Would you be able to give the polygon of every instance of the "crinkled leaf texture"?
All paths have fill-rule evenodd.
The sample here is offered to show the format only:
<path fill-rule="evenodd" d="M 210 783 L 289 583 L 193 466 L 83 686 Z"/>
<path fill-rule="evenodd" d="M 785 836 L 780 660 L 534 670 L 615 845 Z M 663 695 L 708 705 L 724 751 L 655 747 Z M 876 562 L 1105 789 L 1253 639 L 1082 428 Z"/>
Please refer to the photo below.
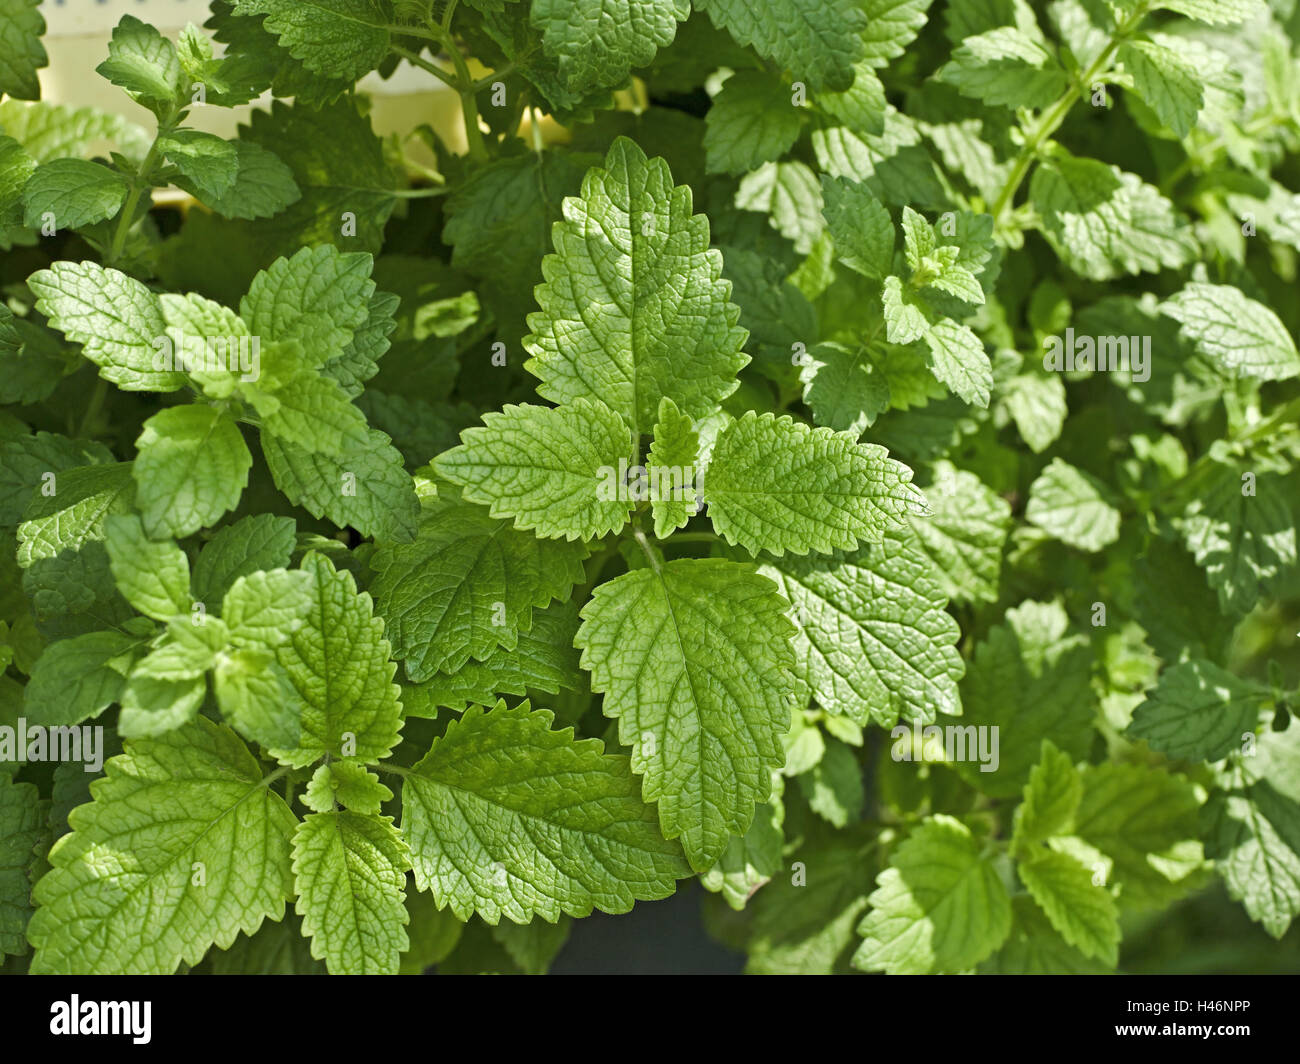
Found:
<path fill-rule="evenodd" d="M 627 573 L 598 587 L 582 613 L 584 621 L 575 640 L 594 691 L 604 693 L 603 712 L 619 721 L 619 740 L 633 747 L 632 769 L 642 776 L 645 800 L 657 803 L 665 836 L 680 839 L 693 868 L 702 874 L 720 857 L 732 835 L 743 834 L 752 819 L 754 805 L 768 799 L 771 769 L 783 763 L 782 736 L 789 730 L 791 709 L 792 627 L 785 614 L 788 607 L 771 581 L 742 563 L 712 559 L 685 559 Z"/>
<path fill-rule="evenodd" d="M 599 740 L 575 740 L 572 729 L 552 730 L 553 715 L 524 703 L 512 709 L 500 702 L 492 711 L 473 706 L 445 732 L 405 778 L 402 793 L 402 832 L 410 845 L 417 889 L 431 891 L 440 909 L 449 906 L 461 920 L 476 912 L 491 925 L 503 917 L 524 924 L 536 916 L 553 923 L 562 915 L 585 916 L 596 908 L 613 913 L 627 912 L 635 900 L 664 898 L 673 892 L 676 880 L 690 874 L 679 847 L 660 836 L 653 809 L 642 803 L 627 758 L 605 753 Z"/>
<path fill-rule="evenodd" d="M 51 870 L 35 886 L 39 906 L 27 933 L 36 950 L 31 971 L 56 974 L 169 974 L 181 963 L 196 964 L 212 944 L 227 949 L 240 931 L 253 934 L 266 918 L 279 921 L 292 888 L 289 842 L 296 820 L 280 796 L 270 788 L 245 744 L 228 728 L 201 718 L 156 739 L 134 741 L 123 755 L 108 761 L 106 777 L 92 786 L 93 802 L 75 809 L 68 819 L 73 832 L 61 838 L 50 853 Z"/>

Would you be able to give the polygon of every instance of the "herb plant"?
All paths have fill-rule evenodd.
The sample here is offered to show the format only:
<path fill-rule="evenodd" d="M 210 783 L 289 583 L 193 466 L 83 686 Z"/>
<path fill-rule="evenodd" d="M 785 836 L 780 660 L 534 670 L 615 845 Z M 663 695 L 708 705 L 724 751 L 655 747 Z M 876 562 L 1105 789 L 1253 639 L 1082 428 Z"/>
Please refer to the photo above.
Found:
<path fill-rule="evenodd" d="M 221 0 L 175 40 L 128 15 L 96 72 L 150 122 L 40 101 L 40 0 L 0 1 L 0 713 L 0 944 L 5 970 L 44 973 L 546 971 L 578 919 L 704 886 L 706 925 L 755 972 L 1040 973 L 1295 968 L 1300 889 L 1300 731 L 1289 721 L 1300 683 L 1299 473 L 1300 3 L 1282 0 Z M 361 79 L 420 67 L 459 100 L 464 141 L 429 125 L 380 136 Z M 212 111 L 255 102 L 233 139 L 206 132 Z"/>

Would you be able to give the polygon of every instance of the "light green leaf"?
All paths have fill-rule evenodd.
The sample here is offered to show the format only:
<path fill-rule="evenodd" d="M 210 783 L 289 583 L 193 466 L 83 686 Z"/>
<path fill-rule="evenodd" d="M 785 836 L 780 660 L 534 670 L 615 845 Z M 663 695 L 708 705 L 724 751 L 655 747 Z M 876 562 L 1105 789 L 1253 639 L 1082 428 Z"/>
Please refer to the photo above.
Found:
<path fill-rule="evenodd" d="M 190 613 L 190 575 L 188 561 L 183 551 L 173 541 L 155 541 L 147 537 L 139 517 L 132 515 L 116 515 L 104 518 L 104 531 L 111 569 L 118 587 L 126 599 L 142 613 L 157 620 L 166 621 L 173 616 Z"/>
<path fill-rule="evenodd" d="M 485 413 L 482 427 L 472 427 L 461 433 L 462 445 L 445 452 L 432 463 L 437 473 L 462 487 L 464 499 L 489 506 L 492 517 L 513 519 L 515 529 L 534 530 L 541 538 L 592 539 L 623 528 L 634 505 L 619 478 L 620 464 L 631 460 L 632 438 L 622 417 L 603 404 L 580 398 L 556 409 L 531 405 L 506 405 L 501 411 Z"/>
<path fill-rule="evenodd" d="M 1180 138 L 1186 137 L 1194 126 L 1204 101 L 1201 77 L 1198 71 L 1173 48 L 1152 41 L 1135 40 L 1123 42 L 1118 56 L 1133 80 L 1135 89 L 1160 120 Z M 1177 41 L 1173 38 L 1166 38 L 1173 44 Z"/>
<path fill-rule="evenodd" d="M 343 353 L 355 334 L 369 319 L 369 302 L 376 290 L 370 276 L 374 260 L 365 253 L 341 253 L 332 245 L 303 248 L 291 257 L 281 258 L 256 276 L 240 305 L 240 314 L 253 334 L 273 341 L 297 341 L 301 343 L 305 367 L 318 367 Z"/>
<path fill-rule="evenodd" d="M 737 324 L 740 310 L 729 301 L 730 284 L 721 279 L 722 255 L 709 248 L 708 220 L 692 213 L 690 189 L 674 185 L 664 160 L 648 159 L 632 141 L 619 137 L 602 166 L 591 169 L 584 178 L 581 197 L 564 200 L 564 218 L 553 230 L 556 253 L 542 263 L 546 282 L 535 291 L 541 311 L 528 317 L 531 334 L 524 342 L 532 357 L 525 366 L 539 378 L 538 393 L 559 404 L 583 397 L 606 403 L 624 417 L 637 435 L 653 426 L 661 397 L 668 396 L 691 418 L 705 418 L 736 386 L 735 375 L 748 359 L 741 351 L 746 333 Z M 589 313 L 593 303 L 605 308 L 598 318 Z"/>
<path fill-rule="evenodd" d="M 315 589 L 311 572 L 278 570 L 251 572 L 236 579 L 224 597 L 221 609 L 222 618 L 229 630 L 231 640 L 236 644 L 270 648 L 282 646 L 305 622 L 312 606 Z"/>
<path fill-rule="evenodd" d="M 303 704 L 286 671 L 281 667 L 272 651 L 246 647 L 230 649 L 219 656 L 213 676 L 215 694 L 223 715 L 240 734 L 267 749 L 295 748 L 301 741 L 301 719 Z"/>
<path fill-rule="evenodd" d="M 1275 476 L 1262 476 L 1254 484 L 1254 494 L 1245 494 L 1247 484 L 1236 467 L 1217 463 L 1178 523 L 1188 548 L 1217 594 L 1222 611 L 1237 617 L 1254 607 L 1260 596 L 1269 592 L 1297 563 L 1297 538 L 1294 515 L 1288 502 L 1288 481 Z"/>
<path fill-rule="evenodd" d="M 1088 958 L 1067 943 L 1053 927 L 1047 917 L 1031 897 L 1025 894 L 1012 898 L 1012 928 L 1010 936 L 996 955 L 980 968 L 981 973 L 1018 975 L 1105 974 L 1108 970 L 1099 962 Z"/>
<path fill-rule="evenodd" d="M 1098 959 L 1113 967 L 1117 964 L 1120 935 L 1118 907 L 1106 888 L 1094 884 L 1092 872 L 1073 857 L 1050 850 L 1041 850 L 1016 864 L 1020 879 L 1066 942 L 1076 947 L 1086 956 Z"/>
<path fill-rule="evenodd" d="M 522 924 L 537 916 L 554 923 L 563 914 L 580 917 L 597 908 L 612 913 L 627 912 L 636 900 L 652 900 L 673 894 L 676 880 L 690 874 L 679 847 L 660 836 L 653 810 L 639 799 L 636 780 L 625 757 L 605 754 L 599 740 L 575 740 L 572 729 L 551 730 L 552 714 L 523 704 L 511 710 L 501 703 L 490 712 L 474 707 L 453 722 L 403 781 L 401 831 L 410 844 L 417 889 L 431 891 L 440 908 L 449 906 L 462 921 L 475 912 L 492 925 L 503 916 Z"/>
<path fill-rule="evenodd" d="M 154 27 L 130 15 L 125 15 L 114 29 L 109 47 L 109 58 L 96 68 L 96 72 L 116 85 L 125 89 L 137 100 L 169 105 L 179 97 L 183 89 L 181 65 L 174 45 Z"/>
<path fill-rule="evenodd" d="M 934 465 L 933 483 L 926 490 L 926 499 L 933 512 L 930 516 L 914 516 L 902 534 L 914 548 L 931 558 L 930 574 L 942 592 L 952 601 L 996 601 L 999 589 L 1002 551 L 1011 522 L 1011 506 L 973 473 L 957 469 L 948 462 L 939 462 Z"/>
<path fill-rule="evenodd" d="M 172 732 L 196 718 L 207 694 L 207 683 L 204 677 L 177 680 L 163 679 L 148 674 L 137 668 L 130 677 L 122 693 L 118 732 L 123 739 L 154 738 Z"/>
<path fill-rule="evenodd" d="M 298 898 L 295 906 L 303 922 L 303 933 L 312 939 L 312 956 L 325 961 L 330 974 L 397 974 L 400 954 L 409 947 L 405 901 L 406 870 L 410 862 L 408 849 L 389 818 L 344 811 L 311 813 L 296 828 L 293 835 L 293 867 Z"/>
<path fill-rule="evenodd" d="M 680 838 L 693 868 L 702 874 L 722 855 L 730 836 L 744 833 L 752 818 L 754 805 L 768 799 L 771 770 L 782 763 L 781 737 L 789 730 L 792 626 L 784 615 L 787 607 L 771 581 L 739 563 L 713 559 L 685 559 L 627 573 L 599 586 L 582 612 L 584 622 L 574 642 L 583 651 L 582 666 L 590 671 L 592 691 L 604 694 L 603 713 L 618 720 L 620 741 L 633 746 L 632 767 L 642 777 L 645 800 L 659 803 L 660 822 L 667 838 Z"/>
<path fill-rule="evenodd" d="M 392 682 L 395 669 L 383 621 L 375 616 L 370 595 L 358 592 L 351 572 L 337 571 L 325 556 L 312 552 L 302 559 L 301 570 L 312 577 L 314 588 L 306 622 L 292 633 L 291 639 L 276 649 L 276 656 L 303 702 L 300 740 L 297 747 L 272 751 L 281 763 L 301 768 L 325 756 L 368 764 L 384 759 L 397 742 L 402 717 L 398 686 Z"/>
<path fill-rule="evenodd" d="M 253 459 L 234 420 L 217 408 L 198 403 L 164 409 L 147 420 L 137 442 L 138 455 L 133 468 L 141 517 L 149 536 L 182 538 L 215 523 L 226 512 L 236 507 L 247 483 Z"/>
<path fill-rule="evenodd" d="M 1023 799 L 1015 814 L 1011 852 L 1018 854 L 1030 852 L 1036 845 L 1054 836 L 1071 834 L 1083 791 L 1082 781 L 1069 756 L 1055 747 L 1048 738 L 1042 742 L 1042 758 L 1030 772 L 1023 793 Z"/>
<path fill-rule="evenodd" d="M 381 782 L 375 774 L 362 766 L 347 762 L 333 762 L 317 767 L 302 796 L 304 804 L 317 812 L 332 812 L 339 803 L 352 812 L 363 815 L 379 815 L 383 803 L 393 799 L 393 792 Z"/>
<path fill-rule="evenodd" d="M 232 189 L 239 172 L 239 157 L 237 143 L 211 134 L 189 129 L 178 129 L 161 138 L 159 148 L 178 169 L 195 196 L 206 203 L 210 200 L 218 200 Z"/>
<path fill-rule="evenodd" d="M 1126 273 L 1155 272 L 1184 265 L 1196 254 L 1196 244 L 1171 204 L 1159 191 L 1134 175 L 1092 159 L 1077 158 L 1060 149 L 1036 168 L 1030 182 L 1030 201 L 1042 219 L 1042 233 L 1065 264 L 1075 272 L 1090 280 L 1109 280 Z"/>
<path fill-rule="evenodd" d="M 817 703 L 829 712 L 843 714 L 859 724 L 876 723 L 890 728 L 901 718 L 933 722 L 936 714 L 959 712 L 957 686 L 965 667 L 956 645 L 961 635 L 957 624 L 945 609 L 947 599 L 937 581 L 930 561 L 892 533 L 884 541 L 849 554 L 811 555 L 804 559 L 788 556 L 764 565 L 759 571 L 772 578 L 792 605 L 798 629 L 794 640 L 796 676 L 808 684 Z"/>
<path fill-rule="evenodd" d="M 884 971 L 890 974 L 961 973 L 969 970 L 997 950 L 1010 933 L 1011 911 L 1009 897 L 990 860 L 984 857 L 967 827 L 951 817 L 937 814 L 926 821 L 895 851 L 889 867 L 877 877 L 877 888 L 869 898 L 871 908 L 857 930 L 865 938 L 852 959 L 854 966 L 867 971 Z"/>
<path fill-rule="evenodd" d="M 1015 376 L 1005 387 L 1003 397 L 1006 407 L 1021 437 L 1032 452 L 1038 454 L 1046 450 L 1061 434 L 1068 411 L 1065 384 L 1058 375 L 1047 376 L 1036 373 L 1026 373 Z"/>
<path fill-rule="evenodd" d="M 647 462 L 651 483 L 650 501 L 656 537 L 663 539 L 676 529 L 685 525 L 698 510 L 697 479 L 700 438 L 691 419 L 680 411 L 673 401 L 665 396 L 661 401 Z"/>
<path fill-rule="evenodd" d="M 856 443 L 847 436 L 770 414 L 758 415 L 751 411 L 727 426 L 718 437 L 702 491 L 715 529 L 731 544 L 739 543 L 753 555 L 763 549 L 776 555 L 855 548 L 859 541 L 875 542 L 912 513 L 925 513 L 925 501 L 910 483 L 912 470 L 889 458 L 886 449 L 877 445 Z"/>
<path fill-rule="evenodd" d="M 125 391 L 174 391 L 184 386 L 184 373 L 156 368 L 156 340 L 164 334 L 165 325 L 157 296 L 141 282 L 118 271 L 91 263 L 55 262 L 49 269 L 36 272 L 27 282 L 37 297 L 36 307 L 70 342 L 82 344 L 85 356 L 100 367 L 100 375 Z"/>
<path fill-rule="evenodd" d="M 227 949 L 241 930 L 251 935 L 267 917 L 279 921 L 291 888 L 289 837 L 296 820 L 280 797 L 264 783 L 257 761 L 230 730 L 200 717 L 182 729 L 157 739 L 132 742 L 126 753 L 108 762 L 106 778 L 96 786 L 93 802 L 75 809 L 68 818 L 73 831 L 59 840 L 49 855 L 52 868 L 35 887 L 38 909 L 27 932 L 36 949 L 33 972 L 76 974 L 169 974 L 182 963 L 197 964 L 212 944 Z M 195 885 L 195 868 L 203 868 L 203 886 Z"/>
<path fill-rule="evenodd" d="M 115 216 L 125 201 L 130 187 L 126 177 L 103 165 L 75 158 L 54 160 L 37 168 L 26 183 L 23 192 L 25 210 L 23 223 L 26 227 L 43 231 L 48 221 L 56 229 L 77 229 Z"/>
<path fill-rule="evenodd" d="M 740 209 L 766 214 L 774 228 L 793 243 L 796 253 L 807 254 L 824 228 L 822 191 L 816 174 L 804 163 L 797 161 L 767 162 L 741 179 L 736 192 L 735 205 Z"/>
<path fill-rule="evenodd" d="M 256 220 L 268 218 L 297 203 L 303 197 L 293 172 L 275 153 L 253 141 L 239 140 L 232 143 L 235 154 L 233 184 L 218 195 L 211 188 L 204 190 L 188 175 L 176 178 L 175 183 L 195 196 L 218 214 L 231 219 Z"/>
<path fill-rule="evenodd" d="M 865 797 L 861 766 L 851 748 L 835 740 L 827 743 L 825 754 L 809 772 L 798 776 L 800 788 L 811 809 L 837 828 L 844 828 L 847 824 L 860 818 Z"/>
<path fill-rule="evenodd" d="M 964 39 L 949 61 L 936 75 L 939 80 L 952 85 L 960 92 L 985 104 L 1012 107 L 1045 108 L 1062 94 L 1068 83 L 1067 75 L 1040 36 L 1036 38 L 1016 27 L 1002 26 Z"/>
<path fill-rule="evenodd" d="M 1289 333 L 1272 309 L 1247 297 L 1235 286 L 1191 282 L 1175 295 L 1160 304 L 1160 312 L 1180 323 L 1180 334 L 1195 347 L 1196 351 L 1228 375 L 1266 380 L 1284 380 L 1300 375 L 1300 355 Z"/>
<path fill-rule="evenodd" d="M 1029 500 L 1025 512 L 1026 519 L 1069 546 L 1089 552 L 1097 552 L 1118 539 L 1120 528 L 1120 512 L 1110 503 L 1110 495 L 1103 482 L 1055 457 L 1031 486 Z"/>

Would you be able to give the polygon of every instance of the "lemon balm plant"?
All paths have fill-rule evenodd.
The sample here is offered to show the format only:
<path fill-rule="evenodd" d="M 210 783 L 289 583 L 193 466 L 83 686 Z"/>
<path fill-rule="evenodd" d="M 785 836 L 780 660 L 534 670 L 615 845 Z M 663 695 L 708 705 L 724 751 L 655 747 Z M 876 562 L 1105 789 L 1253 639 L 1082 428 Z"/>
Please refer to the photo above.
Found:
<path fill-rule="evenodd" d="M 96 73 L 152 113 L 151 125 L 38 100 L 43 21 L 33 0 L 0 0 L 0 224 L 5 302 L 0 305 L 0 943 L 6 970 L 45 973 L 546 971 L 578 920 L 703 885 L 708 928 L 755 972 L 969 973 L 1294 968 L 1300 880 L 1296 522 L 1300 436 L 1294 288 L 1300 241 L 1300 9 L 1289 0 L 694 1 L 221 0 L 174 41 L 126 16 Z M 407 62 L 460 99 L 464 150 L 428 126 L 381 138 L 356 83 Z M 256 102 L 234 139 L 202 132 L 204 109 Z M 153 204 L 166 186 L 192 197 L 180 214 Z"/>

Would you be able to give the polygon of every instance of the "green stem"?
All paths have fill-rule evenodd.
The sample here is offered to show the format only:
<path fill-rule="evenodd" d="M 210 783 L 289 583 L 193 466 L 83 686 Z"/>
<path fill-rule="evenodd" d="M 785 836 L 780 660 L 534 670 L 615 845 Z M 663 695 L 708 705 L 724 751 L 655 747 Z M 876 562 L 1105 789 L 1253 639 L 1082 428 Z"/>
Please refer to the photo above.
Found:
<path fill-rule="evenodd" d="M 90 438 L 88 434 L 100 412 L 108 395 L 108 382 L 101 377 L 97 379 L 95 388 L 90 401 L 75 436 L 83 439 Z"/>
<path fill-rule="evenodd" d="M 448 86 L 459 91 L 459 87 L 456 81 L 444 70 L 422 56 L 400 45 L 392 45 L 391 51 L 405 59 L 413 65 L 432 74 Z"/>
<path fill-rule="evenodd" d="M 153 171 L 162 155 L 161 142 L 164 136 L 171 131 L 170 115 L 160 123 L 154 140 L 136 175 L 131 180 L 131 189 L 120 215 L 108 255 L 107 265 L 114 265 L 122 256 L 135 213 L 142 197 L 147 190 L 152 188 L 151 178 Z"/>
<path fill-rule="evenodd" d="M 676 532 L 671 535 L 669 542 L 674 544 L 679 543 L 702 542 L 719 542 L 720 538 L 717 534 L 710 532 L 698 531 L 696 532 Z"/>
<path fill-rule="evenodd" d="M 1106 68 L 1120 46 L 1147 14 L 1147 4 L 1143 3 L 1119 26 L 1107 45 L 1083 73 L 1041 116 L 1031 132 L 1026 131 L 1026 137 L 1011 172 L 995 200 L 991 212 L 995 221 L 995 229 L 1000 228 L 1006 214 L 1027 174 L 1045 143 L 1054 135 L 1084 91 Z"/>
<path fill-rule="evenodd" d="M 633 536 L 645 555 L 653 571 L 657 574 L 661 573 L 661 567 L 646 534 L 637 519 L 632 528 Z"/>

